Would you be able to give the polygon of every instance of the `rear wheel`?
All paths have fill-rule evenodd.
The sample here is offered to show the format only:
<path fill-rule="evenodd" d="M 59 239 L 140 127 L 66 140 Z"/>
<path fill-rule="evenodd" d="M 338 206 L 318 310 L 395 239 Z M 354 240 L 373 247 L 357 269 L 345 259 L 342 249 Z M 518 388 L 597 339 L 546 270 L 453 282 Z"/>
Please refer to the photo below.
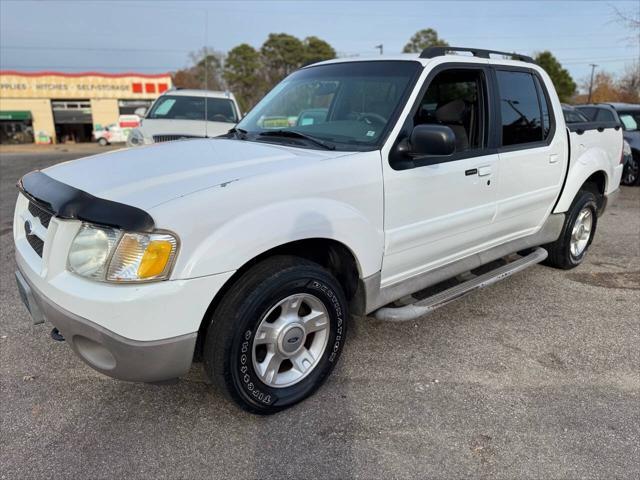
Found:
<path fill-rule="evenodd" d="M 103 137 L 98 140 L 98 144 L 101 146 L 107 146 L 109 144 L 108 140 Z"/>
<path fill-rule="evenodd" d="M 340 284 L 331 274 L 315 263 L 297 257 L 276 256 L 257 264 L 240 277 L 225 295 L 213 314 L 204 344 L 204 362 L 206 370 L 213 382 L 241 407 L 254 413 L 271 414 L 298 403 L 313 393 L 330 374 L 340 355 L 346 334 L 347 303 Z"/>
<path fill-rule="evenodd" d="M 640 185 L 640 156 L 636 155 L 633 155 L 625 166 L 624 166 L 623 175 L 622 173 L 621 184 L 631 186 L 636 185 Z"/>
<path fill-rule="evenodd" d="M 550 252 L 545 264 L 562 269 L 571 269 L 582 263 L 595 234 L 597 223 L 597 199 L 592 191 L 580 190 L 577 195 L 567 214 L 561 235 L 555 242 L 544 246 Z"/>

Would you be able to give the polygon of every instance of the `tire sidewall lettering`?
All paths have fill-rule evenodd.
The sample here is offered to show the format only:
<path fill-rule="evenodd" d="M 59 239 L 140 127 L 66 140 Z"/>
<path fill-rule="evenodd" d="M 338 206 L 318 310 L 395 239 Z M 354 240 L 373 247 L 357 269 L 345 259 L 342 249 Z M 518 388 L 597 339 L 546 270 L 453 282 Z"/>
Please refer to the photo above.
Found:
<path fill-rule="evenodd" d="M 317 280 L 299 282 L 297 287 L 293 285 L 293 290 L 310 291 L 327 306 L 334 335 L 332 344 L 327 345 L 328 355 L 316 368 L 319 372 L 314 372 L 304 380 L 297 384 L 283 389 L 282 395 L 296 395 L 295 390 L 289 390 L 304 385 L 303 390 L 307 388 L 317 380 L 312 377 L 323 376 L 329 365 L 333 364 L 339 356 L 344 338 L 344 330 L 345 326 L 344 311 L 340 298 L 329 286 Z M 256 327 L 261 317 L 259 314 L 253 321 L 248 321 L 238 339 L 240 344 L 236 351 L 235 368 L 239 385 L 248 397 L 254 402 L 268 406 L 273 405 L 281 396 L 277 394 L 277 390 L 266 386 L 261 382 L 254 371 L 252 356 L 253 341 Z"/>
<path fill-rule="evenodd" d="M 308 288 L 322 292 L 330 301 L 334 308 L 337 319 L 336 320 L 336 334 L 332 348 L 328 360 L 331 364 L 335 361 L 339 353 L 343 336 L 343 326 L 344 324 L 342 307 L 339 299 L 333 290 L 327 286 L 313 279 L 308 285 Z"/>

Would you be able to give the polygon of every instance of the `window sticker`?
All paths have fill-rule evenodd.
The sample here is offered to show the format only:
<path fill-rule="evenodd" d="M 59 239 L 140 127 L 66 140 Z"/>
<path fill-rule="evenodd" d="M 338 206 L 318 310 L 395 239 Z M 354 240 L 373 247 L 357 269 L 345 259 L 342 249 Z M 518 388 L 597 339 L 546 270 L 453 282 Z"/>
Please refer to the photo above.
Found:
<path fill-rule="evenodd" d="M 370 131 L 372 130 L 368 131 L 367 130 L 366 136 L 369 137 L 374 137 L 375 135 L 375 131 Z"/>
<path fill-rule="evenodd" d="M 154 115 L 162 116 L 167 114 L 176 101 L 175 99 L 167 99 L 155 109 Z"/>
<path fill-rule="evenodd" d="M 314 119 L 312 118 L 303 118 L 301 121 L 301 126 L 312 125 L 314 124 Z"/>

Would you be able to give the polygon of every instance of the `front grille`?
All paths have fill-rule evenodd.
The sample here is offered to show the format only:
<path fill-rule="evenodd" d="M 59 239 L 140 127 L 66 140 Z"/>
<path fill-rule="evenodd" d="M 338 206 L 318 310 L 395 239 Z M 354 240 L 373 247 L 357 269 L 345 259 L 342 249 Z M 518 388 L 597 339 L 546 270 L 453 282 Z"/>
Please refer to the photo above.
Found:
<path fill-rule="evenodd" d="M 28 242 L 36 253 L 41 257 L 42 257 L 44 245 L 44 241 L 42 241 L 39 237 L 32 233 L 32 234 L 25 235 Z"/>
<path fill-rule="evenodd" d="M 25 222 L 24 227 L 26 239 L 35 252 L 41 257 L 42 257 L 44 245 L 44 240 L 37 235 L 36 230 L 42 235 L 41 229 L 34 230 L 34 225 L 33 220 L 30 219 Z M 49 227 L 51 219 L 53 215 L 49 212 L 33 202 L 28 202 L 28 210 L 33 219 L 38 218 L 41 225 L 46 229 Z"/>
<path fill-rule="evenodd" d="M 33 202 L 29 202 L 28 209 L 32 216 L 39 218 L 41 224 L 46 228 L 48 228 L 52 215 L 52 214 L 46 211 L 38 206 Z"/>
<path fill-rule="evenodd" d="M 194 138 L 203 138 L 198 136 L 192 135 L 154 135 L 153 138 L 155 143 L 167 142 L 180 140 Z"/>

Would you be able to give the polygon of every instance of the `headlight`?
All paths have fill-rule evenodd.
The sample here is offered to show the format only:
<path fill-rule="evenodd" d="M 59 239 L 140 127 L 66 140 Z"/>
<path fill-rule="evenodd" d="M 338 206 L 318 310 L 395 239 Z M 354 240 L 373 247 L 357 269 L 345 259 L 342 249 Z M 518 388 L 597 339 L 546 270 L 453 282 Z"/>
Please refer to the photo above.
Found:
<path fill-rule="evenodd" d="M 178 241 L 174 235 L 166 232 L 160 232 L 148 234 L 140 233 L 129 233 L 105 227 L 83 224 L 73 241 L 68 256 L 68 269 L 73 272 L 84 277 L 97 280 L 121 283 L 161 280 L 167 279 L 171 272 L 177 251 Z"/>
<path fill-rule="evenodd" d="M 84 224 L 73 240 L 68 256 L 68 268 L 75 273 L 88 278 L 97 279 L 104 279 L 106 263 L 118 239 L 119 235 L 117 231 L 113 229 L 97 227 Z"/>
<path fill-rule="evenodd" d="M 138 129 L 132 129 L 127 139 L 127 143 L 126 141 L 127 146 L 133 147 L 134 146 L 140 146 L 144 144 L 144 136 L 142 132 Z"/>

